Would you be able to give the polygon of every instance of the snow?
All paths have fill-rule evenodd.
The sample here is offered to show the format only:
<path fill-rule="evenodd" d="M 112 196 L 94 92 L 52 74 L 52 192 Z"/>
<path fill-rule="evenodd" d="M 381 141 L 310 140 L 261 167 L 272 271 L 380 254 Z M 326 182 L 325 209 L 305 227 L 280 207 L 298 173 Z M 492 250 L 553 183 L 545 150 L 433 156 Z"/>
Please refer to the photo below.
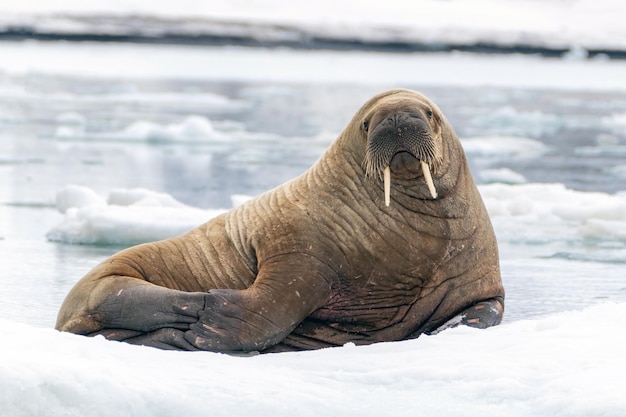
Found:
<path fill-rule="evenodd" d="M 301 83 L 316 84 L 329 82 L 393 86 L 411 84 L 466 87 L 473 86 L 508 87 L 514 85 L 520 88 L 539 89 L 605 91 L 626 91 L 626 62 L 618 60 L 602 61 L 595 60 L 573 61 L 558 59 L 549 60 L 534 56 L 502 55 L 480 55 L 463 53 L 419 54 L 400 54 L 376 52 L 366 53 L 351 51 L 310 51 L 279 49 L 228 47 L 213 48 L 207 47 L 97 43 L 55 43 L 21 42 L 17 43 L 0 43 L 0 56 L 11 56 L 10 60 L 0 60 L 0 70 L 11 75 L 39 74 L 120 79 L 163 79 L 237 81 L 264 83 Z"/>
<path fill-rule="evenodd" d="M 145 242 L 164 239 L 182 234 L 224 212 L 226 210 L 202 210 L 184 205 L 169 195 L 143 189 L 113 189 L 106 200 L 87 187 L 75 185 L 68 185 L 57 192 L 56 200 L 58 210 L 65 215 L 64 221 L 45 235 L 49 240 L 70 243 L 123 245 L 128 246 Z"/>
<path fill-rule="evenodd" d="M 561 184 L 542 184 L 532 183 L 511 185 L 498 183 L 484 185 L 479 187 L 493 223 L 500 242 L 518 242 L 535 243 L 560 242 L 565 246 L 581 243 L 588 239 L 614 242 L 621 247 L 626 247 L 626 193 L 609 194 L 598 192 L 585 192 L 568 189 Z"/>
<path fill-rule="evenodd" d="M 512 417 L 557 416 L 623 416 L 626 404 L 623 388 L 626 381 L 626 364 L 623 360 L 623 341 L 618 331 L 626 326 L 626 304 L 604 303 L 579 311 L 559 313 L 546 318 L 520 321 L 485 330 L 462 328 L 447 330 L 435 336 L 423 336 L 415 340 L 358 347 L 354 345 L 308 352 L 239 357 L 205 352 L 171 352 L 60 333 L 0 319 L 3 335 L 0 356 L 12 361 L 0 361 L 0 406 L 5 416 L 166 416 L 171 415 L 210 416 L 348 416 L 413 415 L 446 416 L 506 415 Z"/>
<path fill-rule="evenodd" d="M 218 141 L 225 138 L 225 135 L 217 132 L 209 120 L 202 116 L 192 115 L 187 117 L 179 123 L 172 123 L 164 125 L 151 121 L 137 120 L 122 130 L 117 132 L 97 133 L 90 133 L 86 132 L 82 123 L 67 123 L 67 116 L 63 119 L 63 123 L 58 127 L 54 135 L 58 139 L 77 139 L 81 140 L 88 139 L 120 140 L 129 141 L 163 142 L 184 141 L 191 142 L 205 140 L 209 139 Z"/>
<path fill-rule="evenodd" d="M 133 34 L 142 33 L 148 36 L 156 36 L 174 32 L 195 35 L 241 36 L 263 40 L 295 40 L 317 37 L 328 39 L 344 39 L 368 42 L 416 42 L 430 44 L 473 44 L 482 42 L 503 45 L 520 45 L 572 49 L 570 56 L 585 58 L 584 49 L 626 49 L 626 29 L 622 23 L 626 6 L 618 0 L 523 1 L 519 0 L 460 0 L 407 2 L 403 0 L 321 0 L 311 3 L 305 0 L 293 0 L 287 4 L 282 0 L 268 0 L 258 2 L 251 0 L 219 1 L 180 0 L 175 2 L 138 0 L 123 1 L 35 0 L 24 2 L 1 0 L 0 5 L 0 27 L 13 26 L 31 28 L 36 32 Z"/>
<path fill-rule="evenodd" d="M 496 169 L 487 169 L 479 171 L 478 178 L 484 183 L 493 183 L 498 182 L 508 184 L 519 184 L 526 183 L 527 179 L 523 175 L 516 172 L 508 168 L 500 168 Z"/>
<path fill-rule="evenodd" d="M 245 141 L 255 141 L 272 139 L 273 135 L 254 132 L 247 132 L 234 122 L 222 121 L 217 126 L 210 120 L 204 116 L 196 115 L 188 115 L 181 120 L 177 120 L 169 123 L 161 123 L 149 120 L 135 120 L 129 125 L 120 130 L 114 131 L 104 131 L 94 132 L 87 130 L 84 116 L 74 113 L 63 113 L 57 119 L 57 127 L 53 135 L 54 139 L 84 141 L 111 141 L 134 142 L 192 144 L 220 144 L 225 145 L 232 144 L 235 136 L 240 144 Z"/>
<path fill-rule="evenodd" d="M 537 111 L 520 111 L 508 106 L 503 106 L 492 113 L 481 116 L 476 121 L 479 126 L 486 130 L 496 130 L 501 134 L 507 134 L 517 136 L 529 135 L 533 137 L 540 137 L 547 134 L 553 134 L 559 130 L 565 121 L 553 114 L 547 114 Z"/>
<path fill-rule="evenodd" d="M 514 137 L 498 135 L 499 136 L 477 137 L 462 138 L 462 144 L 465 152 L 468 157 L 489 157 L 493 158 L 510 157 L 534 157 L 539 156 L 547 151 L 548 147 L 538 140 L 522 137 Z"/>
<path fill-rule="evenodd" d="M 626 127 L 626 113 L 621 113 L 617 114 L 613 114 L 604 118 L 603 121 L 606 125 L 612 127 L 616 131 L 623 131 Z"/>

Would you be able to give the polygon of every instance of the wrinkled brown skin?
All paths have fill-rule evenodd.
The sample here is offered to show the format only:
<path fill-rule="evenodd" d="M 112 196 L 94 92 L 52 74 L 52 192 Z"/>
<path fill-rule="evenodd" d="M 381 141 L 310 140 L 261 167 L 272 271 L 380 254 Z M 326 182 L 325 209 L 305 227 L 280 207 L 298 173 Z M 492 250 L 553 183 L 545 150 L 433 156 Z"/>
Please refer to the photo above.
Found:
<path fill-rule="evenodd" d="M 488 215 L 470 173 L 460 142 L 440 110 L 423 95 L 407 90 L 390 90 L 369 100 L 315 165 L 299 177 L 244 204 L 179 237 L 136 246 L 117 253 L 94 268 L 71 290 L 58 313 L 57 329 L 84 335 L 103 335 L 108 338 L 167 349 L 223 351 L 286 351 L 338 346 L 350 342 L 361 344 L 408 339 L 436 331 L 449 321 L 484 328 L 499 323 L 503 313 L 504 290 L 501 281 L 496 240 Z M 406 172 L 393 172 L 395 161 L 392 165 L 391 206 L 385 206 L 382 180 L 364 174 L 363 164 L 368 138 L 364 125 L 406 110 L 417 112 L 433 111 L 432 117 L 420 116 L 430 127 L 442 159 L 432 174 L 439 198 L 431 198 L 421 172 L 408 179 Z"/>

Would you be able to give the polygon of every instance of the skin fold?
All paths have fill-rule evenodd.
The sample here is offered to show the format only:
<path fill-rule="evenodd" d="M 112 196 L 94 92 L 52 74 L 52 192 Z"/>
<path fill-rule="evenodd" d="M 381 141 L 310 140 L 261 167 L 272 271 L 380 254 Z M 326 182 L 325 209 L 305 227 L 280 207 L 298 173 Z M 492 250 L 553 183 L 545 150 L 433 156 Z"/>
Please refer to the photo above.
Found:
<path fill-rule="evenodd" d="M 302 175 L 178 237 L 125 249 L 95 267 L 71 289 L 59 312 L 56 329 L 86 335 L 103 335 L 110 339 L 168 349 L 221 351 L 225 352 L 250 351 L 273 352 L 339 346 L 349 342 L 360 344 L 408 339 L 458 324 L 484 328 L 500 323 L 503 314 L 504 292 L 501 280 L 496 239 L 486 210 L 471 176 L 461 144 L 441 111 L 426 97 L 411 90 L 389 90 L 368 100 L 318 162 Z M 389 205 L 385 205 L 384 170 L 389 169 Z M 429 186 L 423 165 L 427 164 L 433 181 Z"/>

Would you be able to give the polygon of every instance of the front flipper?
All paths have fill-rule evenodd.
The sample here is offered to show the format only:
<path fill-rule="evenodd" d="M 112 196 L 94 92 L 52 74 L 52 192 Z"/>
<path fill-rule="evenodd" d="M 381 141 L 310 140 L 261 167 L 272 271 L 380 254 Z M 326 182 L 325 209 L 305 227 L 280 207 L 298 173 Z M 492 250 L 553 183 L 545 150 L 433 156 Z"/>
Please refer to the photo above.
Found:
<path fill-rule="evenodd" d="M 298 324 L 301 319 L 295 315 L 283 310 L 281 314 L 282 320 L 273 321 L 267 307 L 263 306 L 263 300 L 256 300 L 252 290 L 238 290 L 220 289 L 210 291 L 206 296 L 205 309 L 198 314 L 199 320 L 189 326 L 189 330 L 185 334 L 186 340 L 201 350 L 225 352 L 240 351 L 257 351 L 277 343 L 285 337 Z"/>
<path fill-rule="evenodd" d="M 323 277 L 316 259 L 303 254 L 290 254 L 273 258 L 261 267 L 254 285 L 244 290 L 219 289 L 209 291 L 206 295 L 205 308 L 198 313 L 199 321 L 190 325 L 184 337 L 187 341 L 200 350 L 228 352 L 241 351 L 261 351 L 279 342 L 285 337 L 303 320 L 327 300 L 329 288 Z"/>

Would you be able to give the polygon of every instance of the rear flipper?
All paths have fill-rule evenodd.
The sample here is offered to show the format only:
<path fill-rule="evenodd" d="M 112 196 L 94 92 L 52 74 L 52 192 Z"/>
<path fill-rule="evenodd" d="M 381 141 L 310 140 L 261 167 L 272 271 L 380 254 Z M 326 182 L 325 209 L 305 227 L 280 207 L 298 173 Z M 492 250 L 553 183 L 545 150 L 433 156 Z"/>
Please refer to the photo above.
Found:
<path fill-rule="evenodd" d="M 502 298 L 499 297 L 480 302 L 464 310 L 447 321 L 429 334 L 434 335 L 444 330 L 462 325 L 483 329 L 500 324 L 502 320 L 504 310 L 504 306 Z"/>

